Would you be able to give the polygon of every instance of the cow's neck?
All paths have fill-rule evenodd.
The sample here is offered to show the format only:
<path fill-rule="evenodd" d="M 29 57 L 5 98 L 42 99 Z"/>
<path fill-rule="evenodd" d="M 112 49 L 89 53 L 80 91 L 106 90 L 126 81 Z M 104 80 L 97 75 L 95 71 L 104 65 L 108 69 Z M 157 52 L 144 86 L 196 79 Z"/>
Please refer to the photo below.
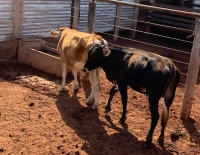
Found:
<path fill-rule="evenodd" d="M 109 81 L 115 81 L 116 79 L 117 74 L 118 70 L 118 68 L 122 67 L 121 64 L 122 66 L 121 62 L 123 61 L 125 54 L 125 53 L 120 50 L 113 49 L 109 49 L 111 50 L 111 54 L 107 57 L 106 56 L 103 62 L 102 67 L 102 68 L 106 74 L 107 77 Z"/>

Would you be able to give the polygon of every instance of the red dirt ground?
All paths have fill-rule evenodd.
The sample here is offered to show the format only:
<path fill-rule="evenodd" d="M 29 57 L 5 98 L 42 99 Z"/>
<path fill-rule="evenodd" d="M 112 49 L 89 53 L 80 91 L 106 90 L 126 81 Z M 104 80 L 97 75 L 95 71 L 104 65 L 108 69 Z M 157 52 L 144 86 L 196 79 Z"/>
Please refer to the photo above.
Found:
<path fill-rule="evenodd" d="M 121 101 L 119 93 L 114 98 L 111 112 L 105 113 L 104 108 L 105 103 L 109 95 L 109 90 L 111 86 L 110 82 L 105 78 L 105 74 L 101 70 L 101 89 L 100 93 L 99 106 L 97 110 L 91 110 L 91 105 L 86 105 L 85 101 L 90 92 L 90 82 L 84 78 L 79 78 L 80 86 L 79 91 L 73 92 L 72 77 L 70 73 L 67 77 L 67 84 L 71 89 L 65 92 L 58 92 L 61 79 L 38 70 L 29 66 L 21 64 L 15 61 L 4 61 L 0 63 L 0 154 L 5 155 L 17 155 L 21 154 L 26 155 L 56 155 L 60 154 L 73 155 L 165 155 L 172 155 L 176 154 L 185 155 L 195 155 L 200 154 L 200 83 L 197 84 L 195 93 L 194 102 L 190 119 L 186 121 L 180 119 L 181 106 L 184 93 L 184 88 L 181 84 L 177 90 L 175 99 L 170 110 L 170 117 L 167 126 L 165 136 L 165 145 L 163 148 L 158 146 L 157 139 L 160 133 L 161 126 L 159 121 L 154 133 L 152 149 L 148 150 L 143 148 L 146 136 L 150 126 L 150 114 L 146 96 L 138 93 L 130 89 L 128 91 L 129 96 L 128 101 L 128 116 L 125 125 L 121 125 L 118 121 L 121 115 L 122 110 Z M 162 105 L 160 102 L 159 112 L 162 113 Z M 184 81 L 184 77 L 182 77 L 182 82 Z"/>

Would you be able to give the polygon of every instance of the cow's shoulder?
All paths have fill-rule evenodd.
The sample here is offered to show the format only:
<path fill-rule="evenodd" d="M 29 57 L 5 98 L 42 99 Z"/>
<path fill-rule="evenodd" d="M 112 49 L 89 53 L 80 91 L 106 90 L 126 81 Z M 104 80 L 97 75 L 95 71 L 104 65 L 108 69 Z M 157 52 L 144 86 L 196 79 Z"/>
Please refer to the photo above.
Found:
<path fill-rule="evenodd" d="M 87 48 L 88 51 L 89 49 L 94 43 L 94 41 L 102 41 L 103 38 L 101 36 L 94 34 L 84 33 L 86 34 L 83 34 L 75 37 L 78 37 L 80 39 L 79 44 L 79 45 L 85 47 L 83 48 Z"/>

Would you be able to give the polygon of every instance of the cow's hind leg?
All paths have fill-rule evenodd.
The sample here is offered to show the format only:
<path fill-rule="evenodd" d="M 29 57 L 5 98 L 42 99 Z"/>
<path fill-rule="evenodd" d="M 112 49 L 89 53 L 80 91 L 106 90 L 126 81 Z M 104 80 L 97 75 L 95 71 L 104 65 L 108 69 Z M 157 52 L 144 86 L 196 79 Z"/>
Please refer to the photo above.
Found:
<path fill-rule="evenodd" d="M 78 90 L 79 88 L 79 86 L 77 78 L 78 72 L 76 70 L 72 70 L 72 71 L 74 78 L 74 90 Z"/>
<path fill-rule="evenodd" d="M 105 106 L 105 110 L 110 111 L 111 107 L 110 109 L 112 101 L 112 100 L 117 91 L 119 90 L 118 87 L 117 83 L 115 83 L 112 87 L 110 91 L 110 95 L 108 100 Z"/>
<path fill-rule="evenodd" d="M 66 64 L 62 62 L 61 66 L 62 70 L 62 81 L 60 91 L 63 91 L 67 89 L 65 89 L 66 79 L 67 71 Z"/>
<path fill-rule="evenodd" d="M 158 97 L 154 95 L 149 95 L 148 100 L 150 105 L 151 119 L 151 124 L 150 129 L 146 138 L 145 147 L 149 148 L 150 150 L 151 146 L 153 133 L 156 126 L 158 122 L 159 116 L 158 108 L 158 104 L 160 97 Z"/>
<path fill-rule="evenodd" d="M 164 133 L 167 123 L 169 116 L 169 110 L 171 105 L 173 101 L 175 96 L 175 92 L 179 81 L 180 79 L 180 73 L 176 70 L 174 77 L 167 89 L 163 95 L 162 102 L 163 100 L 163 111 L 161 125 L 162 126 L 161 133 L 158 139 L 159 145 L 162 146 L 164 145 Z"/>
<path fill-rule="evenodd" d="M 161 133 L 158 139 L 159 145 L 162 146 L 164 145 L 164 133 L 167 123 L 169 116 L 169 109 L 174 99 L 175 93 L 175 91 L 171 93 L 170 92 L 166 93 L 164 98 L 162 98 L 163 106 L 163 110 L 161 124 L 162 128 L 161 129 Z"/>

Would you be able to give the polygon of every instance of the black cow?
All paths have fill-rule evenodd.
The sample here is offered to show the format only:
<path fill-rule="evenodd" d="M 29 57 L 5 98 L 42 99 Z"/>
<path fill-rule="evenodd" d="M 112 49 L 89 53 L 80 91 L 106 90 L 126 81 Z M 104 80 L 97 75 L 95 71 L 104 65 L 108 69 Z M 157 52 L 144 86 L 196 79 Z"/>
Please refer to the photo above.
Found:
<path fill-rule="evenodd" d="M 169 114 L 169 109 L 174 99 L 175 91 L 180 79 L 180 72 L 170 59 L 161 56 L 156 54 L 145 52 L 139 51 L 129 48 L 123 48 L 119 49 L 113 48 L 108 48 L 102 43 L 94 43 L 90 50 L 88 54 L 88 58 L 82 70 L 86 72 L 101 67 L 105 72 L 108 80 L 115 83 L 110 92 L 110 96 L 106 106 L 109 109 L 112 99 L 114 95 L 119 89 L 121 96 L 123 108 L 123 112 L 120 121 L 124 122 L 126 118 L 127 104 L 127 86 L 129 86 L 133 89 L 148 96 L 148 101 L 150 105 L 151 119 L 151 125 L 150 129 L 146 138 L 146 147 L 150 148 L 152 140 L 153 133 L 159 119 L 158 104 L 161 97 L 163 98 L 163 111 L 161 124 L 162 126 L 161 133 L 159 137 L 158 141 L 161 146 L 164 145 L 164 131 L 168 120 Z"/>

